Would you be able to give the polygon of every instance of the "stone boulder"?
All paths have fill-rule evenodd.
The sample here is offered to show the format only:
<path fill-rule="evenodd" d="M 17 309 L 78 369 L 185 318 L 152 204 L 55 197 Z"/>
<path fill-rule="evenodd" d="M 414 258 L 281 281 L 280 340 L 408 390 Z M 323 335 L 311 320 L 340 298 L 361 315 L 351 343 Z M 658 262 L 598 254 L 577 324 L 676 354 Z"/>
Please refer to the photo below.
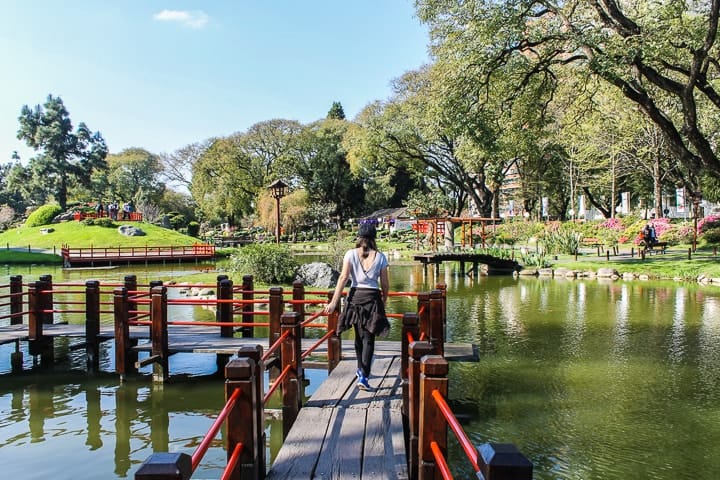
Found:
<path fill-rule="evenodd" d="M 118 233 L 122 235 L 129 236 L 143 236 L 147 234 L 144 231 L 137 227 L 130 225 L 121 225 L 118 229 Z"/>
<path fill-rule="evenodd" d="M 331 267 L 329 264 L 322 262 L 315 262 L 303 265 L 297 270 L 296 280 L 302 281 L 304 285 L 319 288 L 330 288 L 335 286 L 339 277 L 339 272 Z"/>

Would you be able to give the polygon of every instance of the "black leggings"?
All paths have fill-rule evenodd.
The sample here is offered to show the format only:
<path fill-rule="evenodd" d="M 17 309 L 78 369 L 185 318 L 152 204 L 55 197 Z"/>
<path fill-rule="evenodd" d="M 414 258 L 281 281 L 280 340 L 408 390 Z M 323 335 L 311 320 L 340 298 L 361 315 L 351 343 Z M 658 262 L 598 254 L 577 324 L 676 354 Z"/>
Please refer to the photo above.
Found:
<path fill-rule="evenodd" d="M 355 338 L 355 349 L 358 367 L 366 378 L 370 378 L 371 366 L 374 353 L 375 339 L 375 335 L 367 330 L 354 324 Z"/>

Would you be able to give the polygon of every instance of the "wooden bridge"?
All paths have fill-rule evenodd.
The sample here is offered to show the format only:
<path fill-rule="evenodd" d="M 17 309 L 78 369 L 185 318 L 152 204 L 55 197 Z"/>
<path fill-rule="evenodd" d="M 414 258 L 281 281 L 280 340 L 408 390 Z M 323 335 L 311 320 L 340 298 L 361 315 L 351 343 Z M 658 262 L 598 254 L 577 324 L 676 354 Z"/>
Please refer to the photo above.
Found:
<path fill-rule="evenodd" d="M 189 246 L 156 246 L 134 247 L 71 247 L 65 244 L 61 250 L 64 267 L 70 267 L 84 265 L 94 266 L 99 265 L 113 265 L 139 263 L 178 262 L 208 260 L 215 257 L 215 245 L 197 244 Z"/>
<path fill-rule="evenodd" d="M 497 258 L 490 255 L 471 252 L 443 252 L 439 253 L 430 253 L 413 256 L 414 260 L 422 263 L 425 270 L 429 264 L 435 265 L 436 273 L 439 273 L 440 265 L 445 262 L 459 262 L 461 274 L 466 274 L 465 264 L 472 264 L 472 268 L 467 271 L 467 275 L 480 275 L 480 265 L 486 265 L 486 274 L 511 274 L 520 269 L 519 263 L 514 260 Z"/>
<path fill-rule="evenodd" d="M 0 309 L 11 310 L 0 319 L 11 324 L 0 328 L 2 343 L 28 341 L 30 355 L 39 355 L 42 361 L 51 361 L 54 336 L 85 337 L 72 348 L 86 348 L 88 369 L 97 368 L 99 342 L 112 339 L 115 343 L 115 370 L 122 378 L 135 373 L 139 367 L 152 364 L 154 381 L 168 380 L 168 356 L 178 352 L 215 352 L 218 356 L 218 365 L 225 373 L 226 406 L 193 454 L 156 452 L 135 473 L 136 480 L 190 479 L 223 425 L 228 464 L 222 479 L 366 478 L 411 479 L 452 478 L 446 459 L 448 428 L 455 433 L 473 469 L 487 480 L 532 479 L 532 464 L 510 444 L 472 445 L 448 405 L 448 360 L 477 360 L 473 346 L 445 343 L 445 287 L 425 293 L 393 292 L 393 296 L 417 296 L 417 312 L 389 315 L 402 320 L 401 342 L 378 341 L 371 383 L 374 389 L 366 392 L 356 388 L 354 353 L 342 346 L 341 338 L 336 334 L 338 311 L 328 316 L 326 325 L 316 323 L 322 312 L 308 313 L 304 307 L 324 304 L 333 292 L 306 292 L 300 283 L 293 285 L 292 300 L 285 299 L 282 287 L 263 292 L 252 290 L 252 277 L 246 276 L 238 289 L 225 276 L 218 276 L 217 299 L 167 299 L 168 287 L 157 281 L 140 288 L 131 274 L 123 284 L 101 286 L 97 281 L 86 282 L 82 291 L 77 284 L 54 284 L 49 274 L 25 287 L 20 276 L 11 277 L 11 285 L 0 286 L 0 293 L 7 288 L 11 293 L 0 295 Z M 277 389 L 282 392 L 283 446 L 268 471 L 263 407 Z M 173 304 L 214 304 L 217 322 L 168 321 L 167 306 Z M 305 369 L 324 364 L 330 375 L 305 405 L 301 405 L 300 385 Z M 65 325 L 54 323 L 54 316 L 62 312 L 83 315 L 85 324 Z M 320 328 L 327 332 L 319 340 L 303 338 L 303 329 Z M 254 328 L 267 328 L 268 339 L 253 338 Z M 112 329 L 100 322 L 101 316 L 111 314 L 115 322 Z M 23 368 L 20 350 L 14 353 L 13 366 Z M 270 372 L 271 386 L 265 390 L 265 370 Z M 112 301 L 101 300 L 111 293 L 101 288 L 112 286 Z M 64 299 L 78 295 L 85 295 L 84 302 Z M 254 322 L 255 317 L 266 315 L 269 322 Z M 138 360 L 141 351 L 148 351 L 148 357 Z M 259 305 L 266 305 L 268 310 L 252 310 Z"/>

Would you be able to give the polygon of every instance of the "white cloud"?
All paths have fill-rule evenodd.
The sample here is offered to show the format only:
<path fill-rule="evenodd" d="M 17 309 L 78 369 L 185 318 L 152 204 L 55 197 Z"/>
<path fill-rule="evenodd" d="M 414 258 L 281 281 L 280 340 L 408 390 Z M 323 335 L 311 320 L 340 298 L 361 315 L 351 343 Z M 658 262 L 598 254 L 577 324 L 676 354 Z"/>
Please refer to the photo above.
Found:
<path fill-rule="evenodd" d="M 158 21 L 177 22 L 187 27 L 195 29 L 203 29 L 209 21 L 210 17 L 202 11 L 166 10 L 162 10 L 162 11 L 153 15 L 153 18 Z"/>

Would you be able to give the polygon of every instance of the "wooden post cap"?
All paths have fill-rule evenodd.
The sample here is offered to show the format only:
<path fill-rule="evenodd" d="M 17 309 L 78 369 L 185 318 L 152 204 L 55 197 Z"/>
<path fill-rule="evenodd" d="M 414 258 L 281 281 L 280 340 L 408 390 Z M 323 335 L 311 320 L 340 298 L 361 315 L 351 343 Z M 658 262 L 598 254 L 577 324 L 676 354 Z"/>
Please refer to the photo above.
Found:
<path fill-rule="evenodd" d="M 432 351 L 432 345 L 427 341 L 414 341 L 409 344 L 409 355 L 415 359 L 419 359 L 428 354 Z"/>
<path fill-rule="evenodd" d="M 416 313 L 404 313 L 402 318 L 402 322 L 404 326 L 409 327 L 415 327 L 419 325 L 419 315 Z"/>
<path fill-rule="evenodd" d="M 135 474 L 135 480 L 189 480 L 192 474 L 192 461 L 191 456 L 185 453 L 154 453 L 142 464 Z"/>
<path fill-rule="evenodd" d="M 281 324 L 284 325 L 295 325 L 299 323 L 300 319 L 300 314 L 297 312 L 284 312 L 281 317 Z"/>
<path fill-rule="evenodd" d="M 533 465 L 517 448 L 514 444 L 504 443 L 487 443 L 478 447 L 482 465 L 481 469 L 485 477 L 490 480 L 532 480 L 532 475 Z"/>
<path fill-rule="evenodd" d="M 233 359 L 226 364 L 225 369 L 225 378 L 234 380 L 251 378 L 253 376 L 255 368 L 255 363 L 252 359 L 245 357 Z"/>
<path fill-rule="evenodd" d="M 424 355 L 421 360 L 421 372 L 428 376 L 447 376 L 449 369 L 448 361 L 443 357 L 439 355 Z"/>

